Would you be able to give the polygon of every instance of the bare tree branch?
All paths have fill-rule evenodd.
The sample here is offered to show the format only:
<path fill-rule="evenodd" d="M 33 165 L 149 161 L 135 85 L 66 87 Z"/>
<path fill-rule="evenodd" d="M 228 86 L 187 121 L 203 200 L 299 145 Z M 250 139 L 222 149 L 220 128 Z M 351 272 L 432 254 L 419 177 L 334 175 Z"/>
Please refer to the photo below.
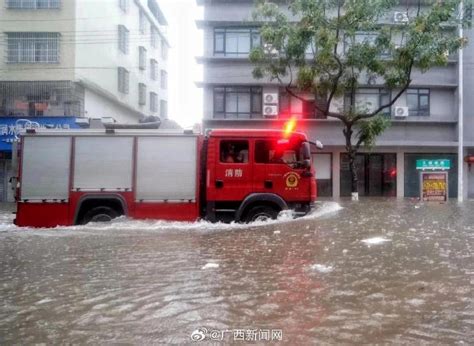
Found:
<path fill-rule="evenodd" d="M 402 88 L 392 100 L 388 103 L 384 105 L 381 105 L 379 108 L 372 112 L 367 114 L 361 114 L 357 115 L 354 119 L 354 122 L 358 121 L 358 120 L 371 118 L 381 112 L 383 109 L 391 107 L 401 96 L 409 87 L 411 83 L 411 79 L 410 78 L 412 69 L 414 64 L 414 60 L 412 58 L 407 69 L 406 74 L 407 79 L 406 82 Z"/>
<path fill-rule="evenodd" d="M 344 73 L 343 66 L 340 60 L 336 54 L 334 57 L 337 62 L 339 66 L 339 71 L 333 82 L 333 85 L 331 91 L 327 100 L 326 108 L 324 114 L 328 113 L 334 96 L 337 90 L 338 84 L 339 86 L 339 81 L 343 74 Z"/>

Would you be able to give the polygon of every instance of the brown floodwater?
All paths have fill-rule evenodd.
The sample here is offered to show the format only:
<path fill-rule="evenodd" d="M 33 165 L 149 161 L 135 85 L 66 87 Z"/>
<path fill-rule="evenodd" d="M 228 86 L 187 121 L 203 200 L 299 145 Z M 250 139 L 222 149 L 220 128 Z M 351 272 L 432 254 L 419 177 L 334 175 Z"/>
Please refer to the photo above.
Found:
<path fill-rule="evenodd" d="M 473 295 L 474 273 L 474 203 L 423 204 L 408 200 L 367 199 L 354 204 L 348 201 L 321 202 L 313 215 L 293 221 L 288 213 L 275 222 L 238 225 L 121 220 L 112 223 L 46 230 L 19 229 L 10 224 L 13 217 L 5 209 L 0 218 L 0 344 L 61 343 L 190 343 L 194 340 L 233 342 L 276 341 L 289 344 L 338 343 L 471 343 L 474 338 L 474 310 Z"/>

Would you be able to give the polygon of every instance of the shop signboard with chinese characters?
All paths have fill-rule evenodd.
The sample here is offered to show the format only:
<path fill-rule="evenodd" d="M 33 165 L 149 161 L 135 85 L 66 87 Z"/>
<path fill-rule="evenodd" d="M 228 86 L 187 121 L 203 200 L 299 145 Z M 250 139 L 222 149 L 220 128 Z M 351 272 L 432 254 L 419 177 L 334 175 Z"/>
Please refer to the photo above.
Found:
<path fill-rule="evenodd" d="M 448 172 L 421 172 L 421 197 L 422 201 L 431 201 L 446 202 L 448 197 Z"/>
<path fill-rule="evenodd" d="M 0 151 L 5 151 L 10 152 L 12 149 L 12 143 L 19 138 L 18 137 L 21 130 L 28 129 L 48 128 L 55 129 L 66 129 L 81 128 L 76 123 L 76 117 L 29 117 L 25 118 L 13 117 L 0 117 Z"/>
<path fill-rule="evenodd" d="M 447 159 L 422 159 L 416 161 L 416 169 L 419 170 L 449 170 L 451 167 L 451 161 Z"/>
<path fill-rule="evenodd" d="M 447 201 L 448 197 L 448 190 L 449 186 L 448 181 L 448 171 L 451 167 L 451 161 L 446 159 L 422 159 L 416 161 L 416 167 L 420 172 L 420 197 L 422 201 Z"/>

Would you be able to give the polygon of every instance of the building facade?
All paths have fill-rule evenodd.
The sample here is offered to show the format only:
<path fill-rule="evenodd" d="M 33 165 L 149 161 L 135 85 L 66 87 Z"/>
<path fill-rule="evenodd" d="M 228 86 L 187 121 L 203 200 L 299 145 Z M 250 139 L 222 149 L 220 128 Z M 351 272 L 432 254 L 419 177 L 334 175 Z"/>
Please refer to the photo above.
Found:
<path fill-rule="evenodd" d="M 260 45 L 259 24 L 251 21 L 254 1 L 250 0 L 227 1 L 223 0 L 197 0 L 204 8 L 204 18 L 197 23 L 204 35 L 204 56 L 196 58 L 204 67 L 204 79 L 200 84 L 204 92 L 204 128 L 282 128 L 290 116 L 298 117 L 298 128 L 308 133 L 311 139 L 319 139 L 325 146 L 325 150 L 314 154 L 320 196 L 344 197 L 350 196 L 351 188 L 348 159 L 345 154 L 344 139 L 340 122 L 330 118 L 325 119 L 317 112 L 315 106 L 320 100 L 305 94 L 306 103 L 292 97 L 276 81 L 252 79 L 253 67 L 248 58 L 249 53 L 255 45 Z M 377 141 L 375 148 L 357 155 L 360 196 L 420 197 L 420 177 L 416 166 L 418 160 L 449 160 L 449 197 L 458 197 L 458 161 L 474 154 L 474 98 L 468 96 L 474 86 L 474 44 L 463 50 L 464 64 L 460 65 L 458 56 L 450 56 L 447 66 L 434 68 L 426 73 L 413 71 L 411 86 L 385 115 L 391 118 L 392 125 Z M 357 93 L 356 100 L 374 108 L 384 103 L 398 91 L 386 91 L 382 83 L 366 78 Z M 462 191 L 464 197 L 474 198 L 474 170 L 466 163 L 461 167 L 464 184 Z M 459 99 L 464 99 L 464 150 L 463 157 L 458 158 L 459 123 Z M 396 10 L 386 18 L 388 23 L 395 23 L 407 9 L 405 2 L 405 7 Z M 342 98 L 332 103 L 333 108 L 343 107 L 346 101 Z M 460 67 L 462 69 L 464 92 L 459 94 Z M 471 38 L 473 33 L 469 30 L 463 34 Z M 308 55 L 313 52 L 309 46 Z"/>
<path fill-rule="evenodd" d="M 167 82 L 168 76 L 167 61 L 169 45 L 166 35 L 167 22 L 156 0 L 116 0 L 100 1 L 78 0 L 0 0 L 0 128 L 2 141 L 10 140 L 12 133 L 29 121 L 42 126 L 50 122 L 41 120 L 52 117 L 63 117 L 69 125 L 68 117 L 111 118 L 120 123 L 136 123 L 143 117 L 152 115 L 167 119 L 168 107 Z M 12 198 L 6 188 L 11 164 L 11 150 L 3 148 L 0 154 L 0 201 Z M 19 120 L 19 124 L 11 123 L 15 118 Z"/>

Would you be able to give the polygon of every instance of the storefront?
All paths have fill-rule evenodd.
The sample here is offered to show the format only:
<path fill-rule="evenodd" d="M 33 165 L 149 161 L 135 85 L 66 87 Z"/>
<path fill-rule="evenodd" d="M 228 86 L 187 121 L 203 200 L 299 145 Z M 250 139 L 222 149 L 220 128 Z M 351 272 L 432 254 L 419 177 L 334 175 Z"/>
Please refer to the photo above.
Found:
<path fill-rule="evenodd" d="M 367 196 L 376 197 L 381 196 L 392 197 L 396 197 L 397 191 L 397 162 L 395 153 L 361 153 L 356 155 L 356 162 L 358 182 L 358 190 L 360 196 Z M 340 196 L 347 197 L 351 195 L 351 186 L 352 182 L 349 164 L 349 159 L 346 153 L 341 154 L 340 179 L 340 187 L 341 191 Z"/>
<path fill-rule="evenodd" d="M 417 167 L 417 162 L 424 161 L 445 161 L 449 162 L 449 169 L 442 170 L 448 172 L 449 198 L 456 198 L 458 191 L 458 171 L 457 154 L 451 153 L 431 153 L 427 154 L 417 153 L 405 153 L 405 161 L 404 184 L 405 197 L 413 197 L 420 198 L 420 167 Z"/>
<path fill-rule="evenodd" d="M 13 187 L 11 186 L 10 179 L 15 174 L 12 165 L 12 143 L 18 139 L 18 136 L 21 130 L 31 128 L 40 128 L 61 129 L 80 128 L 76 123 L 76 117 L 28 117 L 24 118 L 12 117 L 0 117 L 0 202 L 14 201 Z"/>
<path fill-rule="evenodd" d="M 313 164 L 315 168 L 316 173 L 317 185 L 318 197 L 329 197 L 333 196 L 332 185 L 333 185 L 332 178 L 332 153 L 317 153 L 313 155 Z"/>

